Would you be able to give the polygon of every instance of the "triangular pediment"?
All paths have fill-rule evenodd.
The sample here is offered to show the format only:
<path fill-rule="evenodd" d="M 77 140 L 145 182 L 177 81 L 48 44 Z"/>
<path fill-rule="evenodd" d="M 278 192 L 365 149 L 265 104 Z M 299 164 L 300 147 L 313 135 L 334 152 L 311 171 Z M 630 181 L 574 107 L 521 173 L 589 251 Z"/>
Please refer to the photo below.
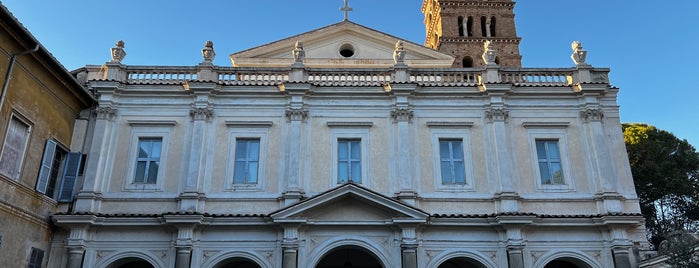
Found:
<path fill-rule="evenodd" d="M 312 222 L 318 224 L 324 223 L 363 224 L 372 222 L 381 224 L 404 223 L 424 223 L 429 216 L 429 214 L 421 210 L 353 183 L 348 183 L 272 213 L 270 217 L 276 222 Z"/>
<path fill-rule="evenodd" d="M 440 68 L 450 68 L 454 60 L 452 56 L 431 49 L 367 27 L 348 21 L 344 21 L 339 23 L 314 30 L 230 55 L 231 63 L 236 67 L 282 67 L 289 66 L 294 63 L 292 52 L 297 41 L 303 42 L 305 54 L 304 65 L 308 67 L 321 68 L 382 68 L 394 66 L 393 54 L 396 42 L 403 41 L 406 53 L 405 62 L 409 67 Z M 352 53 L 347 53 L 348 48 Z"/>

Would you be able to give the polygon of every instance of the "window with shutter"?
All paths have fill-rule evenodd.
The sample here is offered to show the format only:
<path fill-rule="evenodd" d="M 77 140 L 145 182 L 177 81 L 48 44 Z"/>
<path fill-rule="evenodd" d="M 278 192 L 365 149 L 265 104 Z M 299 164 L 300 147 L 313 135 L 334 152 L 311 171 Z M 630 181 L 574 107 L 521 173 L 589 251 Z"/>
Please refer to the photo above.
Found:
<path fill-rule="evenodd" d="M 43 193 L 47 196 L 53 198 L 59 195 L 63 188 L 63 184 L 67 183 L 61 179 L 65 177 L 66 167 L 66 159 L 67 151 L 62 148 L 55 140 L 47 140 L 36 185 L 36 191 Z M 72 187 L 65 190 L 68 191 L 72 194 Z M 72 182 L 68 181 L 68 183 L 72 183 L 74 187 L 75 179 Z"/>
<path fill-rule="evenodd" d="M 75 190 L 77 180 L 79 175 L 80 169 L 82 162 L 82 153 L 77 153 L 71 152 L 66 155 L 65 160 L 64 169 L 59 190 L 58 195 L 57 201 L 62 202 L 68 202 L 72 201 Z"/>

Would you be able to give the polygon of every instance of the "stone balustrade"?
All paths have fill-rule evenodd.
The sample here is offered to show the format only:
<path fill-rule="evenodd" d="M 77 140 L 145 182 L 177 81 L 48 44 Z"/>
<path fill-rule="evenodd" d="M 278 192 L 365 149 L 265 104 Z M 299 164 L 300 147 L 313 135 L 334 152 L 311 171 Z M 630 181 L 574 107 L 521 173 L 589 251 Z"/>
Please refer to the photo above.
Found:
<path fill-rule="evenodd" d="M 411 72 L 410 78 L 410 82 L 424 85 L 435 86 L 441 85 L 444 86 L 475 86 L 478 82 L 478 78 L 482 72 L 481 70 L 465 69 L 419 69 Z"/>
<path fill-rule="evenodd" d="M 125 68 L 127 80 L 126 82 L 130 84 L 178 84 L 187 81 L 196 80 L 198 79 L 196 67 L 178 67 L 174 68 L 170 67 L 151 67 L 129 66 Z"/>
<path fill-rule="evenodd" d="M 85 81 L 96 80 L 105 80 L 118 81 L 130 84 L 180 84 L 192 81 L 200 81 L 215 82 L 225 85 L 277 85 L 288 82 L 311 83 L 320 86 L 380 86 L 396 82 L 396 71 L 392 68 L 359 68 L 355 69 L 315 68 L 301 68 L 302 79 L 290 79 L 292 72 L 300 72 L 290 67 L 256 68 L 250 67 L 196 66 L 179 66 L 164 67 L 113 65 L 103 66 L 88 66 L 81 72 L 76 72 L 76 77 Z M 565 87 L 583 83 L 609 83 L 608 73 L 610 69 L 604 68 L 498 68 L 494 69 L 472 68 L 450 69 L 428 68 L 407 68 L 408 80 L 400 83 L 414 83 L 424 86 L 476 86 L 482 83 L 500 83 L 513 84 L 517 86 L 536 86 Z M 485 80 L 481 78 L 487 74 L 491 75 L 494 70 L 497 75 L 495 80 Z"/>
<path fill-rule="evenodd" d="M 329 86 L 333 85 L 337 86 L 380 85 L 389 83 L 393 80 L 391 74 L 392 74 L 390 69 L 311 69 L 308 73 L 308 82 L 314 83 L 320 85 L 324 85 Z"/>
<path fill-rule="evenodd" d="M 511 83 L 516 85 L 529 86 L 570 86 L 573 82 L 573 74 L 576 69 L 550 69 L 528 68 L 521 68 L 523 69 L 509 70 L 501 70 L 500 73 L 502 83 Z"/>

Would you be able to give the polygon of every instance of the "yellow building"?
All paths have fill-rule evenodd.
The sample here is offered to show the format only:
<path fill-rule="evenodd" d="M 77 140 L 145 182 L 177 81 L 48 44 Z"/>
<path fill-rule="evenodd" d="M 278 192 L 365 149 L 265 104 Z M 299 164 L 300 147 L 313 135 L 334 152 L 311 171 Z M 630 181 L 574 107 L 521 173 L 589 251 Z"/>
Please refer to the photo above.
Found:
<path fill-rule="evenodd" d="M 68 207 L 77 181 L 77 173 L 82 156 L 80 145 L 72 142 L 76 125 L 84 128 L 88 118 L 80 118 L 81 112 L 92 106 L 94 99 L 73 77 L 13 16 L 5 7 L 0 5 L 0 76 L 3 86 L 0 101 L 0 262 L 2 267 L 45 267 L 53 234 L 48 218 L 50 214 Z"/>

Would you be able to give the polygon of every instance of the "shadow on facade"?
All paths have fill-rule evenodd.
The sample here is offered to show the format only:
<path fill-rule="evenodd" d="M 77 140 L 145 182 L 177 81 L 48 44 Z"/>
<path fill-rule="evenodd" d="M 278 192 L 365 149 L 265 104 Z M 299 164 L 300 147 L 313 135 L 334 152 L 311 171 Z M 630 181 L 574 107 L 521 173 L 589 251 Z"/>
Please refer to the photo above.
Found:
<path fill-rule="evenodd" d="M 325 256 L 321 260 L 315 268 L 340 268 L 344 267 L 361 268 L 383 268 L 376 256 L 368 251 L 356 246 L 342 246 L 344 247 L 339 247 L 331 251 Z"/>

